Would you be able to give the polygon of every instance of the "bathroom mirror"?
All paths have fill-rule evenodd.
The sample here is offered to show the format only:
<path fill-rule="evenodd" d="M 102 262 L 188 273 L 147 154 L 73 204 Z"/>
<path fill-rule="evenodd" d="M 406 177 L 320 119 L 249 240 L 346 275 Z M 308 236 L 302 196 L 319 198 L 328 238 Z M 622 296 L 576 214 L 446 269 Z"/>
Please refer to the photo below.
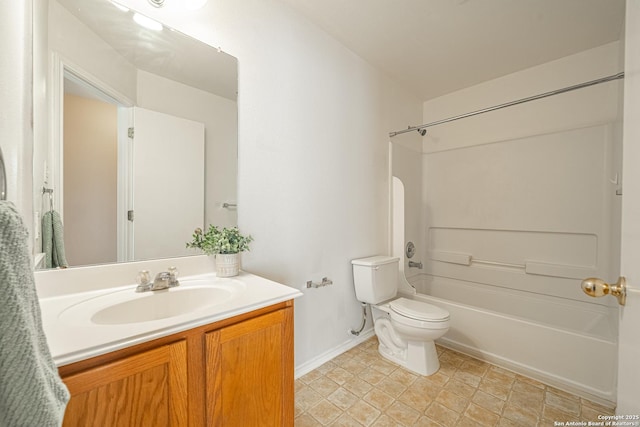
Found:
<path fill-rule="evenodd" d="M 170 257 L 197 254 L 184 247 L 195 228 L 209 224 L 236 226 L 237 140 L 237 60 L 230 55 L 106 0 L 49 0 L 48 25 L 49 74 L 47 94 L 49 106 L 48 143 L 34 146 L 34 209 L 39 217 L 52 208 L 60 213 L 64 227 L 64 246 L 69 267 Z"/>

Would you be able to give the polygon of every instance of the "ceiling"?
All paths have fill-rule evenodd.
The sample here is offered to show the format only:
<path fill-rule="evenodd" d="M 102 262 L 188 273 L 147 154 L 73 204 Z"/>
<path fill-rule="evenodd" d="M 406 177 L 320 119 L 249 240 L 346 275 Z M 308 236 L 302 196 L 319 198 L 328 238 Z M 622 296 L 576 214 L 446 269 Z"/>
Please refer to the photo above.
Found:
<path fill-rule="evenodd" d="M 426 100 L 508 74 L 621 39 L 624 25 L 625 0 L 280 0 L 299 12 L 374 66 L 415 93 L 420 100 Z"/>

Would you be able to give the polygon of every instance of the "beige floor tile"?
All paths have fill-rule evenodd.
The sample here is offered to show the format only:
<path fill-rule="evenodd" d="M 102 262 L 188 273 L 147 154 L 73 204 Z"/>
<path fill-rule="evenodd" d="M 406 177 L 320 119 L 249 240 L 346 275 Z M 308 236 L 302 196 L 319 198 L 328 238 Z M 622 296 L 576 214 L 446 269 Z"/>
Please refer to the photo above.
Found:
<path fill-rule="evenodd" d="M 587 418 L 581 416 L 579 420 L 576 416 L 560 410 L 552 406 L 545 404 L 543 408 L 542 414 L 541 418 L 546 421 L 546 423 L 553 425 L 554 421 L 564 422 L 569 421 L 577 421 L 581 420 L 586 422 L 591 421 L 598 421 L 596 415 L 596 418 Z"/>
<path fill-rule="evenodd" d="M 426 416 L 421 416 L 416 422 L 413 427 L 442 427 L 442 425 L 431 419 Z"/>
<path fill-rule="evenodd" d="M 396 401 L 386 410 L 385 414 L 398 422 L 404 426 L 411 426 L 421 417 L 421 412 L 414 409 L 401 402 Z"/>
<path fill-rule="evenodd" d="M 538 388 L 545 389 L 546 385 L 536 380 L 523 376 L 517 373 L 515 377 L 517 381 L 525 382 Z"/>
<path fill-rule="evenodd" d="M 339 385 L 330 379 L 323 376 L 309 383 L 309 388 L 310 387 L 324 397 L 328 396 L 339 388 Z"/>
<path fill-rule="evenodd" d="M 460 367 L 460 369 L 472 374 L 476 375 L 480 377 L 484 376 L 489 369 L 490 365 L 484 362 L 473 360 L 465 360 Z"/>
<path fill-rule="evenodd" d="M 442 388 L 441 386 L 437 384 L 432 382 L 426 377 L 420 377 L 407 388 L 424 394 L 433 400 L 437 397 Z"/>
<path fill-rule="evenodd" d="M 453 378 L 463 382 L 474 387 L 478 387 L 481 381 L 481 377 L 465 371 L 458 369 L 454 375 Z"/>
<path fill-rule="evenodd" d="M 385 390 L 385 392 L 395 398 L 396 398 L 408 388 L 405 385 L 388 377 L 387 377 L 378 383 L 378 386 Z"/>
<path fill-rule="evenodd" d="M 438 402 L 433 402 L 425 412 L 425 415 L 431 419 L 445 426 L 454 426 L 459 418 L 459 414 L 456 412 L 444 406 Z"/>
<path fill-rule="evenodd" d="M 379 371 L 374 369 L 370 367 L 368 367 L 359 373 L 358 377 L 364 380 L 373 385 L 376 385 L 386 378 L 386 375 L 385 375 Z"/>
<path fill-rule="evenodd" d="M 341 386 L 343 384 L 354 377 L 354 375 L 341 367 L 336 367 L 336 368 L 326 373 L 325 376 Z"/>
<path fill-rule="evenodd" d="M 543 401 L 537 399 L 532 395 L 528 393 L 512 390 L 508 399 L 508 403 L 518 406 L 534 410 L 538 412 L 542 410 Z"/>
<path fill-rule="evenodd" d="M 579 400 L 558 395 L 554 393 L 550 392 L 546 393 L 544 398 L 545 404 L 556 408 L 576 416 L 580 415 L 580 404 Z"/>
<path fill-rule="evenodd" d="M 386 414 L 382 414 L 372 425 L 371 427 L 404 427 Z"/>
<path fill-rule="evenodd" d="M 331 424 L 331 427 L 362 427 L 362 424 L 361 424 L 350 416 L 349 414 L 344 413 L 335 421 Z"/>
<path fill-rule="evenodd" d="M 433 400 L 429 395 L 420 392 L 416 389 L 411 387 L 406 390 L 399 396 L 397 400 L 420 412 L 424 412 L 429 405 Z"/>
<path fill-rule="evenodd" d="M 381 411 L 385 411 L 394 402 L 394 398 L 381 389 L 375 388 L 368 393 L 364 396 L 363 400 Z"/>
<path fill-rule="evenodd" d="M 444 406 L 456 412 L 457 413 L 461 413 L 465 410 L 469 403 L 469 399 L 454 393 L 444 388 L 438 395 L 435 402 L 438 402 Z"/>
<path fill-rule="evenodd" d="M 327 400 L 334 404 L 343 411 L 347 409 L 360 400 L 358 396 L 355 395 L 349 391 L 341 387 L 327 397 Z"/>
<path fill-rule="evenodd" d="M 435 373 L 426 378 L 433 383 L 434 383 L 440 386 L 444 386 L 451 378 L 451 376 L 448 376 L 439 371 Z"/>
<path fill-rule="evenodd" d="M 300 416 L 295 419 L 295 427 L 318 427 L 323 425 L 310 415 L 309 414 L 305 414 L 301 416 Z"/>
<path fill-rule="evenodd" d="M 304 386 L 295 392 L 295 404 L 305 411 L 312 407 L 322 400 L 322 396 L 314 390 L 308 386 Z"/>
<path fill-rule="evenodd" d="M 397 369 L 390 374 L 389 373 L 389 378 L 398 382 L 408 387 L 410 385 L 420 376 L 404 369 Z"/>
<path fill-rule="evenodd" d="M 503 400 L 507 400 L 510 392 L 510 387 L 501 384 L 497 382 L 491 381 L 483 378 L 478 388 L 480 390 L 493 396 Z"/>
<path fill-rule="evenodd" d="M 347 412 L 351 417 L 365 426 L 370 426 L 379 416 L 381 412 L 369 404 L 362 400 L 361 400 L 347 410 Z"/>
<path fill-rule="evenodd" d="M 330 402 L 326 400 L 322 400 L 317 404 L 306 412 L 323 425 L 328 425 L 336 419 L 342 414 L 341 410 Z"/>
<path fill-rule="evenodd" d="M 605 407 L 601 407 L 598 409 L 596 409 L 583 403 L 581 408 L 581 412 L 580 417 L 582 420 L 589 421 L 597 421 L 599 415 L 613 415 L 615 412 L 615 410 L 610 408 Z"/>
<path fill-rule="evenodd" d="M 470 385 L 455 379 L 453 379 L 447 383 L 443 388 L 459 395 L 467 398 L 471 398 L 476 391 L 476 388 Z"/>
<path fill-rule="evenodd" d="M 360 378 L 354 378 L 347 382 L 342 387 L 351 392 L 355 395 L 361 398 L 369 392 L 373 387 L 371 384 Z"/>
<path fill-rule="evenodd" d="M 544 389 L 523 381 L 519 379 L 515 379 L 517 380 L 513 383 L 512 390 L 518 392 L 525 394 L 533 400 L 540 401 L 544 399 L 545 392 Z"/>
<path fill-rule="evenodd" d="M 520 424 L 526 426 L 534 426 L 537 424 L 539 417 L 539 413 L 533 410 L 525 408 L 515 405 L 510 402 L 507 402 L 502 414 L 503 417 Z"/>
<path fill-rule="evenodd" d="M 478 427 L 479 423 L 473 419 L 470 418 L 464 415 L 458 420 L 457 424 L 456 422 L 456 427 Z"/>
<path fill-rule="evenodd" d="M 479 390 L 473 395 L 472 402 L 481 407 L 497 414 L 500 414 L 505 404 L 505 401 L 499 398 Z"/>
<path fill-rule="evenodd" d="M 500 416 L 496 413 L 477 405 L 478 404 L 471 403 L 464 412 L 464 416 L 476 421 L 479 425 L 488 427 L 495 426 L 499 420 Z"/>
<path fill-rule="evenodd" d="M 383 358 L 377 351 L 378 343 L 374 337 L 298 379 L 295 384 L 295 427 L 317 426 L 378 427 L 431 426 L 436 427 L 456 426 L 539 427 L 553 426 L 555 421 L 595 421 L 599 415 L 614 414 L 614 409 L 592 402 L 513 372 L 437 345 L 441 368 L 437 373 L 428 377 L 418 375 L 400 367 Z"/>

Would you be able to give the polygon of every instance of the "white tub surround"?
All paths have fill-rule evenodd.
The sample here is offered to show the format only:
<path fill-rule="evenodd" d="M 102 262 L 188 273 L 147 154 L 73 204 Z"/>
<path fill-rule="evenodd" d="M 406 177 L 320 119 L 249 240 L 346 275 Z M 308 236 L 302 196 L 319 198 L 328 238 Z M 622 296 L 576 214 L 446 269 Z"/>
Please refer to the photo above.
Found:
<path fill-rule="evenodd" d="M 424 275 L 413 277 L 411 282 L 419 291 L 412 298 L 444 308 L 451 313 L 451 324 L 448 333 L 438 340 L 439 344 L 495 364 L 566 391 L 610 407 L 615 406 L 615 387 L 617 343 L 616 336 L 617 325 L 615 313 L 606 307 L 595 304 L 586 309 L 582 303 L 561 298 L 538 295 L 532 293 L 477 286 L 473 283 Z"/>
<path fill-rule="evenodd" d="M 242 272 L 233 279 L 232 295 L 220 303 L 202 304 L 188 312 L 154 320 L 115 324 L 106 322 L 99 324 L 91 321 L 91 314 L 119 303 L 160 296 L 152 292 L 136 293 L 135 275 L 130 276 L 129 281 L 120 281 L 118 286 L 104 284 L 96 286 L 96 280 L 88 279 L 84 291 L 76 281 L 67 288 L 67 292 L 52 292 L 52 289 L 46 289 L 50 284 L 40 276 L 38 287 L 44 329 L 53 358 L 58 366 L 64 365 L 207 324 L 225 319 L 299 297 L 303 294 L 295 289 L 246 272 Z M 205 289 L 208 283 L 217 286 L 216 281 L 222 283 L 221 288 L 228 279 L 218 279 L 213 272 L 182 277 L 178 277 L 183 284 L 182 292 L 189 286 Z M 124 266 L 112 265 L 97 268 L 116 269 Z M 157 292 L 170 292 L 181 288 L 177 287 Z M 82 272 L 68 271 L 73 275 L 82 276 Z M 65 270 L 51 273 L 60 273 L 64 276 Z M 130 299 L 123 300 L 125 295 L 130 295 Z"/>

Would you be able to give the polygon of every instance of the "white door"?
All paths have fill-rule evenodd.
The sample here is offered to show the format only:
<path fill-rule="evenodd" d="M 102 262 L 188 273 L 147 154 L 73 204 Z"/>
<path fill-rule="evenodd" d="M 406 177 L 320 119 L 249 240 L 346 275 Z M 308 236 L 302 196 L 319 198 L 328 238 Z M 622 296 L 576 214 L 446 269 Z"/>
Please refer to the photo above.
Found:
<path fill-rule="evenodd" d="M 626 276 L 628 289 L 626 305 L 620 310 L 618 373 L 618 397 L 617 414 L 631 417 L 640 415 L 640 168 L 638 164 L 640 160 L 640 3 L 636 0 L 627 0 L 626 7 L 625 88 L 623 155 L 622 248 L 621 265 L 621 275 Z"/>
<path fill-rule="evenodd" d="M 138 260 L 156 258 L 162 258 L 194 254 L 186 249 L 185 243 L 190 240 L 195 228 L 204 226 L 204 124 L 136 107 L 134 111 L 133 165 L 134 169 L 133 178 L 133 259 Z"/>

